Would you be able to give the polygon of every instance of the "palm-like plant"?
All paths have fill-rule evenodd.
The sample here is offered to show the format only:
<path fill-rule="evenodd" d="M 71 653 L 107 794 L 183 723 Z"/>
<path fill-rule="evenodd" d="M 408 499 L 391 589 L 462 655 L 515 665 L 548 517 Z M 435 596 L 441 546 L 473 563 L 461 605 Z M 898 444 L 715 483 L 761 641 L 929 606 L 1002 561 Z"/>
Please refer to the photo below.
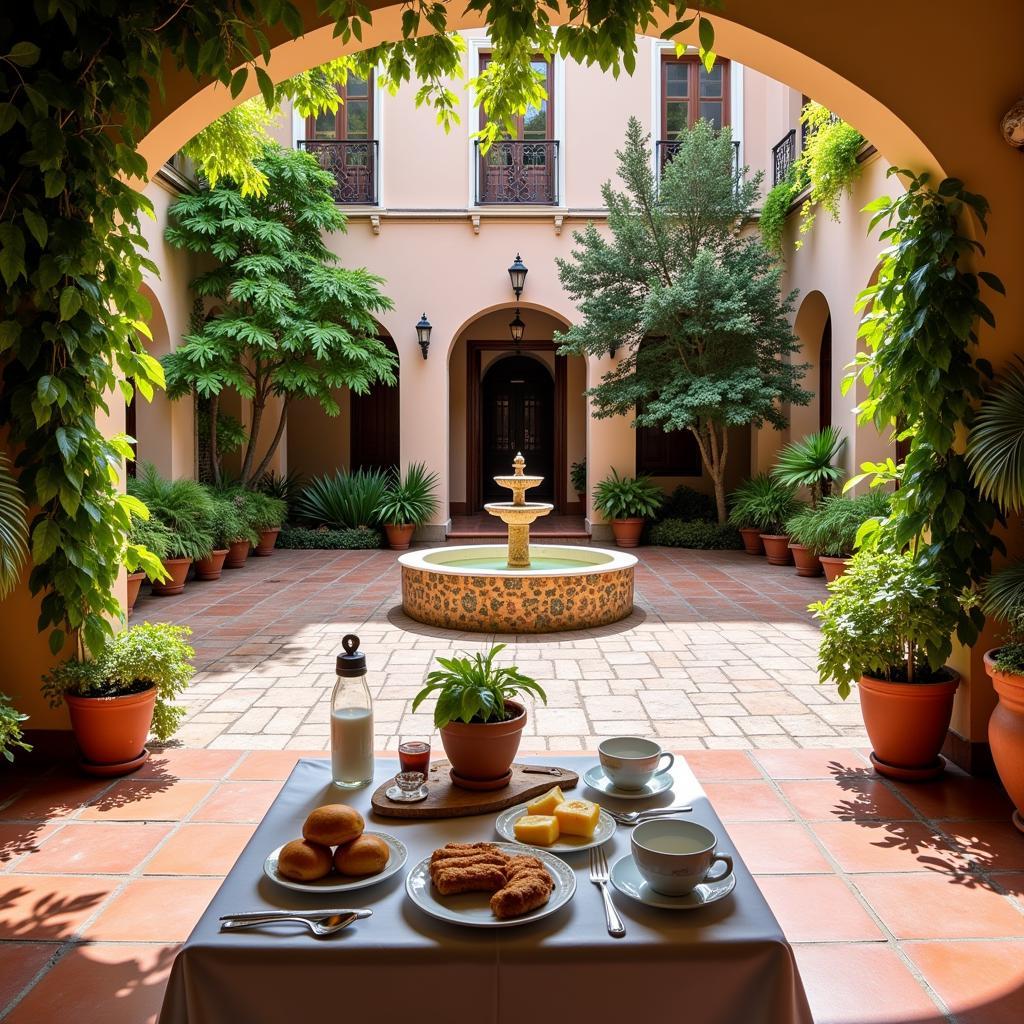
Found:
<path fill-rule="evenodd" d="M 747 528 L 756 529 L 767 535 L 778 535 L 783 532 L 785 523 L 804 507 L 796 497 L 796 487 L 785 483 L 767 474 L 761 474 L 746 481 L 733 492 L 730 502 L 731 509 L 729 519 L 731 523 L 741 529 Z"/>
<path fill-rule="evenodd" d="M 863 523 L 872 518 L 883 518 L 889 515 L 891 500 L 889 493 L 875 489 L 864 495 L 853 498 L 836 495 L 825 496 L 817 507 L 804 507 L 787 521 L 785 531 L 795 543 L 805 545 L 816 555 L 842 558 L 849 557 L 854 551 L 858 532 Z"/>
<path fill-rule="evenodd" d="M 21 488 L 11 472 L 11 464 L 6 454 L 0 451 L 0 598 L 6 597 L 17 583 L 29 552 L 28 542 L 29 534 L 27 514 L 28 510 Z"/>
<path fill-rule="evenodd" d="M 438 506 L 436 490 L 439 475 L 435 472 L 428 472 L 425 463 L 413 463 L 408 466 L 404 479 L 397 468 L 393 470 L 389 485 L 376 511 L 380 521 L 387 524 L 422 526 L 436 513 Z"/>
<path fill-rule="evenodd" d="M 141 476 L 128 482 L 129 493 L 143 501 L 151 512 L 170 532 L 167 557 L 201 559 L 213 551 L 214 541 L 211 528 L 214 508 L 213 498 L 205 487 L 193 480 L 184 478 L 172 480 L 161 477 L 154 465 L 146 463 Z"/>
<path fill-rule="evenodd" d="M 316 526 L 326 526 L 339 529 L 363 527 L 376 527 L 381 523 L 379 510 L 390 483 L 389 474 L 382 470 L 359 470 L 353 472 L 340 470 L 332 476 L 321 476 L 312 480 L 296 504 L 296 514 Z"/>
<path fill-rule="evenodd" d="M 795 488 L 806 487 L 810 490 L 812 506 L 816 506 L 821 498 L 831 493 L 832 485 L 842 478 L 842 470 L 834 465 L 846 442 L 840 431 L 829 425 L 821 430 L 789 445 L 780 453 L 772 475 L 781 482 Z"/>
<path fill-rule="evenodd" d="M 635 478 L 620 476 L 614 468 L 611 475 L 600 482 L 594 490 L 594 506 L 604 518 L 611 520 L 649 517 L 655 513 L 664 501 L 664 493 L 649 477 L 641 476 Z"/>

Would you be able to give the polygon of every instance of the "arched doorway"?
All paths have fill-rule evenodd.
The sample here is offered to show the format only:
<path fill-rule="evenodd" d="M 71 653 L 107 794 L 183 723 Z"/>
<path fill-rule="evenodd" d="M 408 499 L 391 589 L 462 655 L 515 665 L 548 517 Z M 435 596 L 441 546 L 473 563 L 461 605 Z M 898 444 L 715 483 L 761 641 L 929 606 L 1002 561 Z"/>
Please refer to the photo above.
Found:
<path fill-rule="evenodd" d="M 493 476 L 509 473 L 516 454 L 522 451 L 529 475 L 542 475 L 544 482 L 529 491 L 528 499 L 550 501 L 554 499 L 555 386 L 551 373 L 544 363 L 527 355 L 512 355 L 495 360 L 484 373 L 480 391 L 481 442 L 480 455 L 482 493 L 485 500 L 508 500 L 510 492 L 494 483 Z"/>
<path fill-rule="evenodd" d="M 808 365 L 801 385 L 814 395 L 807 406 L 792 406 L 789 411 L 789 438 L 795 441 L 832 423 L 831 310 L 826 296 L 820 290 L 812 290 L 803 296 L 794 323 L 793 331 L 800 343 L 800 351 L 793 356 L 793 361 Z"/>
<path fill-rule="evenodd" d="M 376 382 L 365 395 L 351 393 L 350 410 L 350 469 L 386 469 L 400 464 L 400 402 L 399 379 L 392 385 Z M 397 356 L 397 349 L 391 337 L 381 336 L 380 340 Z M 400 371 L 396 365 L 395 373 L 397 379 Z"/>
<path fill-rule="evenodd" d="M 819 431 L 832 425 L 832 313 L 828 313 L 822 331 L 818 361 L 818 389 Z"/>

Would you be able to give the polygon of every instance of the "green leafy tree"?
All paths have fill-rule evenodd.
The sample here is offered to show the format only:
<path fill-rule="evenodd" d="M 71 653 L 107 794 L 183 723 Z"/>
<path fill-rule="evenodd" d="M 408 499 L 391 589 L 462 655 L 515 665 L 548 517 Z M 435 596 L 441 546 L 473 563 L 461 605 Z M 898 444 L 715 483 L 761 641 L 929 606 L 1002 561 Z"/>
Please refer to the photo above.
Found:
<path fill-rule="evenodd" d="M 268 182 L 268 193 L 244 195 L 231 179 L 179 199 L 171 209 L 167 239 L 174 245 L 219 262 L 191 284 L 196 294 L 213 305 L 215 311 L 163 362 L 171 395 L 195 392 L 211 401 L 209 416 L 214 480 L 221 481 L 217 420 L 219 399 L 225 388 L 233 388 L 252 402 L 252 415 L 240 472 L 241 485 L 255 487 L 269 466 L 286 427 L 290 402 L 296 398 L 314 398 L 329 416 L 341 411 L 331 389 L 346 387 L 362 395 L 377 381 L 394 384 L 395 356 L 375 337 L 378 327 L 374 317 L 393 306 L 379 288 L 383 280 L 363 269 L 343 269 L 322 241 L 322 233 L 344 230 L 345 220 L 331 196 L 333 180 L 310 155 L 267 144 L 257 166 Z M 256 460 L 267 403 L 274 397 L 281 399 L 280 416 L 262 459 Z"/>
<path fill-rule="evenodd" d="M 786 404 L 806 404 L 812 396 L 799 385 L 808 366 L 791 361 L 798 348 L 788 318 L 796 293 L 783 297 L 779 285 L 781 268 L 758 239 L 739 237 L 736 229 L 750 214 L 758 195 L 761 174 L 748 178 L 732 171 L 733 147 L 728 129 L 719 133 L 702 121 L 681 137 L 679 150 L 658 181 L 653 171 L 649 143 L 637 119 L 630 119 L 624 149 L 617 154 L 624 193 L 605 183 L 602 194 L 609 213 L 610 239 L 592 226 L 573 236 L 577 244 L 571 259 L 557 261 L 562 284 L 581 310 L 581 321 L 557 337 L 563 353 L 600 355 L 625 346 L 626 356 L 589 391 L 597 417 L 635 413 L 634 425 L 692 431 L 714 486 L 719 523 L 727 520 L 725 481 L 730 428 L 768 424 L 781 430 L 787 425 Z"/>

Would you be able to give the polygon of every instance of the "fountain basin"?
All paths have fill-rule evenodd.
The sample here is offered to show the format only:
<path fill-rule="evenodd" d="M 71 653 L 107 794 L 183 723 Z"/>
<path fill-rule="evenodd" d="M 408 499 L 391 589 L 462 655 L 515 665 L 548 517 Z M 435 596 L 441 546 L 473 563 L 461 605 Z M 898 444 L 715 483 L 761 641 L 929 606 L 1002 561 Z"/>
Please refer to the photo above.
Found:
<path fill-rule="evenodd" d="M 462 545 L 411 552 L 400 557 L 404 612 L 416 621 L 439 627 L 473 632 L 542 633 L 591 628 L 616 622 L 632 613 L 635 557 L 621 552 L 585 546 L 534 544 L 530 545 L 530 569 L 507 568 L 508 551 L 504 545 Z"/>

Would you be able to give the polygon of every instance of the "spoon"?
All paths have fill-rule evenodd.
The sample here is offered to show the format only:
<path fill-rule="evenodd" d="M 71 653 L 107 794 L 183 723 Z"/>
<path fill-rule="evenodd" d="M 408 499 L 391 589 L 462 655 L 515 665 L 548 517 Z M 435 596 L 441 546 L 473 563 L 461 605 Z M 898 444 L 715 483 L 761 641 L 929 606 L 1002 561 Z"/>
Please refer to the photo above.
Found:
<path fill-rule="evenodd" d="M 342 930 L 357 919 L 357 914 L 351 914 L 344 915 L 330 915 L 319 919 L 315 919 L 299 916 L 277 916 L 258 918 L 223 920 L 221 924 L 221 931 L 237 930 L 285 922 L 297 922 L 303 924 L 314 935 L 319 938 L 331 935 Z"/>

